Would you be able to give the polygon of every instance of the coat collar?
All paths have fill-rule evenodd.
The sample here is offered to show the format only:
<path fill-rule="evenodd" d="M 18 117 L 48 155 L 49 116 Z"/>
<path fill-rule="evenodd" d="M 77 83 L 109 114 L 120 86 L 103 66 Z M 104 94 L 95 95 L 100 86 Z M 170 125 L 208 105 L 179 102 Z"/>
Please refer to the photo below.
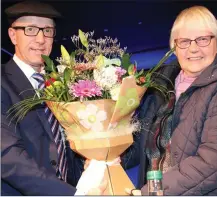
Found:
<path fill-rule="evenodd" d="M 205 69 L 197 78 L 193 83 L 192 86 L 194 85 L 195 86 L 204 86 L 215 82 L 216 84 L 217 80 L 217 54 L 212 64 Z"/>
<path fill-rule="evenodd" d="M 191 86 L 201 86 L 199 87 L 205 86 L 211 83 L 216 82 L 217 82 L 217 54 L 214 60 L 211 65 L 208 66 L 195 80 L 192 84 Z M 176 74 L 177 72 L 179 73 L 181 68 L 180 65 L 177 60 L 175 60 L 168 65 L 167 66 L 172 70 L 171 73 L 174 71 Z M 176 75 L 170 75 L 169 78 L 173 80 L 173 79 L 177 77 L 178 74 Z"/>

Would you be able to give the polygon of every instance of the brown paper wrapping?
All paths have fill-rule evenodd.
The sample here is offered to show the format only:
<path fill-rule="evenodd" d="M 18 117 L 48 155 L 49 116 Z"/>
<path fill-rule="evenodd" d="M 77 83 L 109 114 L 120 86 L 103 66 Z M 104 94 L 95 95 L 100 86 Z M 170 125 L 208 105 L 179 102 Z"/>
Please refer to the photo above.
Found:
<path fill-rule="evenodd" d="M 71 149 L 88 159 L 94 159 L 98 160 L 111 161 L 121 155 L 133 142 L 132 132 L 136 129 L 130 123 L 131 117 L 134 111 L 138 106 L 142 96 L 146 90 L 146 88 L 137 86 L 134 77 L 128 77 L 123 79 L 118 99 L 116 102 L 110 99 L 93 100 L 81 102 L 80 101 L 67 103 L 61 102 L 53 102 L 49 101 L 46 103 L 65 130 L 68 141 L 69 140 Z M 125 188 L 135 188 L 120 164 L 116 166 L 107 166 L 107 170 L 105 173 L 109 183 L 105 195 L 126 195 Z M 90 126 L 89 128 L 81 121 L 85 121 L 89 123 L 96 122 L 97 113 L 103 111 L 106 113 L 106 119 L 97 122 L 102 126 L 102 130 L 98 130 L 96 126 L 94 131 Z M 83 111 L 85 115 L 90 114 L 90 121 L 89 116 L 84 120 L 79 117 L 79 112 Z M 95 106 L 95 114 L 91 114 L 92 113 L 88 108 L 89 105 Z"/>

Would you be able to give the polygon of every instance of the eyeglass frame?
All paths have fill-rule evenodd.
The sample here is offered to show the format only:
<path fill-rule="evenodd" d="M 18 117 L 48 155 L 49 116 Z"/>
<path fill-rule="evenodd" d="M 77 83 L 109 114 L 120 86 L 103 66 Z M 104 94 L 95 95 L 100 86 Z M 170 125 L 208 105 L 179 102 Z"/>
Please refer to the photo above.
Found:
<path fill-rule="evenodd" d="M 53 38 L 56 36 L 56 31 L 55 27 L 46 27 L 42 28 L 35 26 L 13 26 L 15 27 L 10 27 L 16 30 L 20 29 L 24 30 L 24 34 L 27 36 L 37 36 L 40 31 L 42 30 L 44 37 Z M 26 32 L 26 28 L 29 28 L 27 27 L 38 28 L 38 31 L 36 35 L 27 35 Z M 53 29 L 54 30 L 54 34 L 53 37 L 45 36 L 44 29 L 48 29 L 46 28 Z"/>
<path fill-rule="evenodd" d="M 190 47 L 192 42 L 192 41 L 196 41 L 194 42 L 198 45 L 197 46 L 201 47 L 205 47 L 209 45 L 210 45 L 212 39 L 216 37 L 213 35 L 209 35 L 207 36 L 202 36 L 198 37 L 193 40 L 186 38 L 184 38 L 174 39 L 174 43 L 175 43 L 177 47 L 178 45 L 178 48 L 182 49 L 186 49 Z M 197 39 L 199 38 L 203 38 L 201 37 L 210 37 L 209 43 L 207 45 L 203 46 L 199 46 L 198 43 Z M 189 46 L 188 46 L 184 48 L 182 48 L 177 44 L 177 40 L 179 40 L 180 39 L 185 39 L 190 41 Z"/>

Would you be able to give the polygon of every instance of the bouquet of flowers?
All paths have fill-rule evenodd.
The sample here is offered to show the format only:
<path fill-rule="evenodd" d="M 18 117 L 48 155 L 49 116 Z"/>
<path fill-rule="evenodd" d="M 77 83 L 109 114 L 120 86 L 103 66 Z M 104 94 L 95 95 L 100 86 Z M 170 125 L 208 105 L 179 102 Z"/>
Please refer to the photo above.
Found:
<path fill-rule="evenodd" d="M 131 63 L 129 54 L 126 54 L 126 48 L 122 49 L 118 40 L 108 37 L 97 39 L 93 38 L 94 32 L 85 33 L 79 30 L 79 35 L 72 36 L 72 41 L 78 49 L 69 54 L 65 47 L 61 45 L 61 57 L 56 59 L 59 65 L 55 66 L 54 62 L 48 56 L 42 55 L 45 62 L 45 88 L 36 90 L 36 95 L 32 98 L 24 100 L 16 104 L 10 109 L 9 113 L 13 115 L 13 119 L 21 120 L 30 109 L 39 104 L 45 102 L 54 114 L 64 129 L 67 140 L 69 140 L 71 148 L 86 158 L 95 160 L 108 162 L 113 160 L 122 154 L 133 142 L 132 133 L 137 130 L 139 124 L 137 121 L 131 122 L 132 114 L 139 105 L 140 101 L 146 90 L 150 87 L 156 88 L 163 93 L 166 92 L 166 88 L 155 83 L 153 79 L 156 71 L 161 65 L 173 52 L 173 50 L 169 51 L 160 61 L 155 67 L 145 72 L 144 70 L 138 71 L 136 63 Z M 106 175 L 109 181 L 109 186 L 107 190 L 107 194 L 118 195 L 125 195 L 124 188 L 126 187 L 133 188 L 133 185 L 120 165 L 109 166 L 107 162 Z M 117 180 L 121 179 L 122 183 L 122 188 Z"/>

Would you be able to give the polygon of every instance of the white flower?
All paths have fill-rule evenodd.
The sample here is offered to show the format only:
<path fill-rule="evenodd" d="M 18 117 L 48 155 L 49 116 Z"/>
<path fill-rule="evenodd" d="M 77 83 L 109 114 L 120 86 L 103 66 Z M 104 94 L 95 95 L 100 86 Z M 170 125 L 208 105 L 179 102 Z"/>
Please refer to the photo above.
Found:
<path fill-rule="evenodd" d="M 118 98 L 120 91 L 120 85 L 116 85 L 118 86 L 114 86 L 110 91 L 111 96 L 112 100 L 113 100 L 117 101 L 118 99 Z"/>
<path fill-rule="evenodd" d="M 57 69 L 59 73 L 63 73 L 66 67 L 65 65 L 57 65 Z"/>
<path fill-rule="evenodd" d="M 118 80 L 118 77 L 116 73 L 116 68 L 113 66 L 108 66 L 110 67 L 105 67 L 99 70 L 97 69 L 94 70 L 94 79 L 99 86 L 103 88 L 108 90 L 112 88 L 116 83 L 117 85 Z"/>
<path fill-rule="evenodd" d="M 81 110 L 76 113 L 80 121 L 80 122 L 86 129 L 91 130 L 96 132 L 103 131 L 103 126 L 102 121 L 103 121 L 107 119 L 107 115 L 105 111 L 101 110 L 99 110 L 97 106 L 93 104 L 88 104 L 85 110 Z"/>

